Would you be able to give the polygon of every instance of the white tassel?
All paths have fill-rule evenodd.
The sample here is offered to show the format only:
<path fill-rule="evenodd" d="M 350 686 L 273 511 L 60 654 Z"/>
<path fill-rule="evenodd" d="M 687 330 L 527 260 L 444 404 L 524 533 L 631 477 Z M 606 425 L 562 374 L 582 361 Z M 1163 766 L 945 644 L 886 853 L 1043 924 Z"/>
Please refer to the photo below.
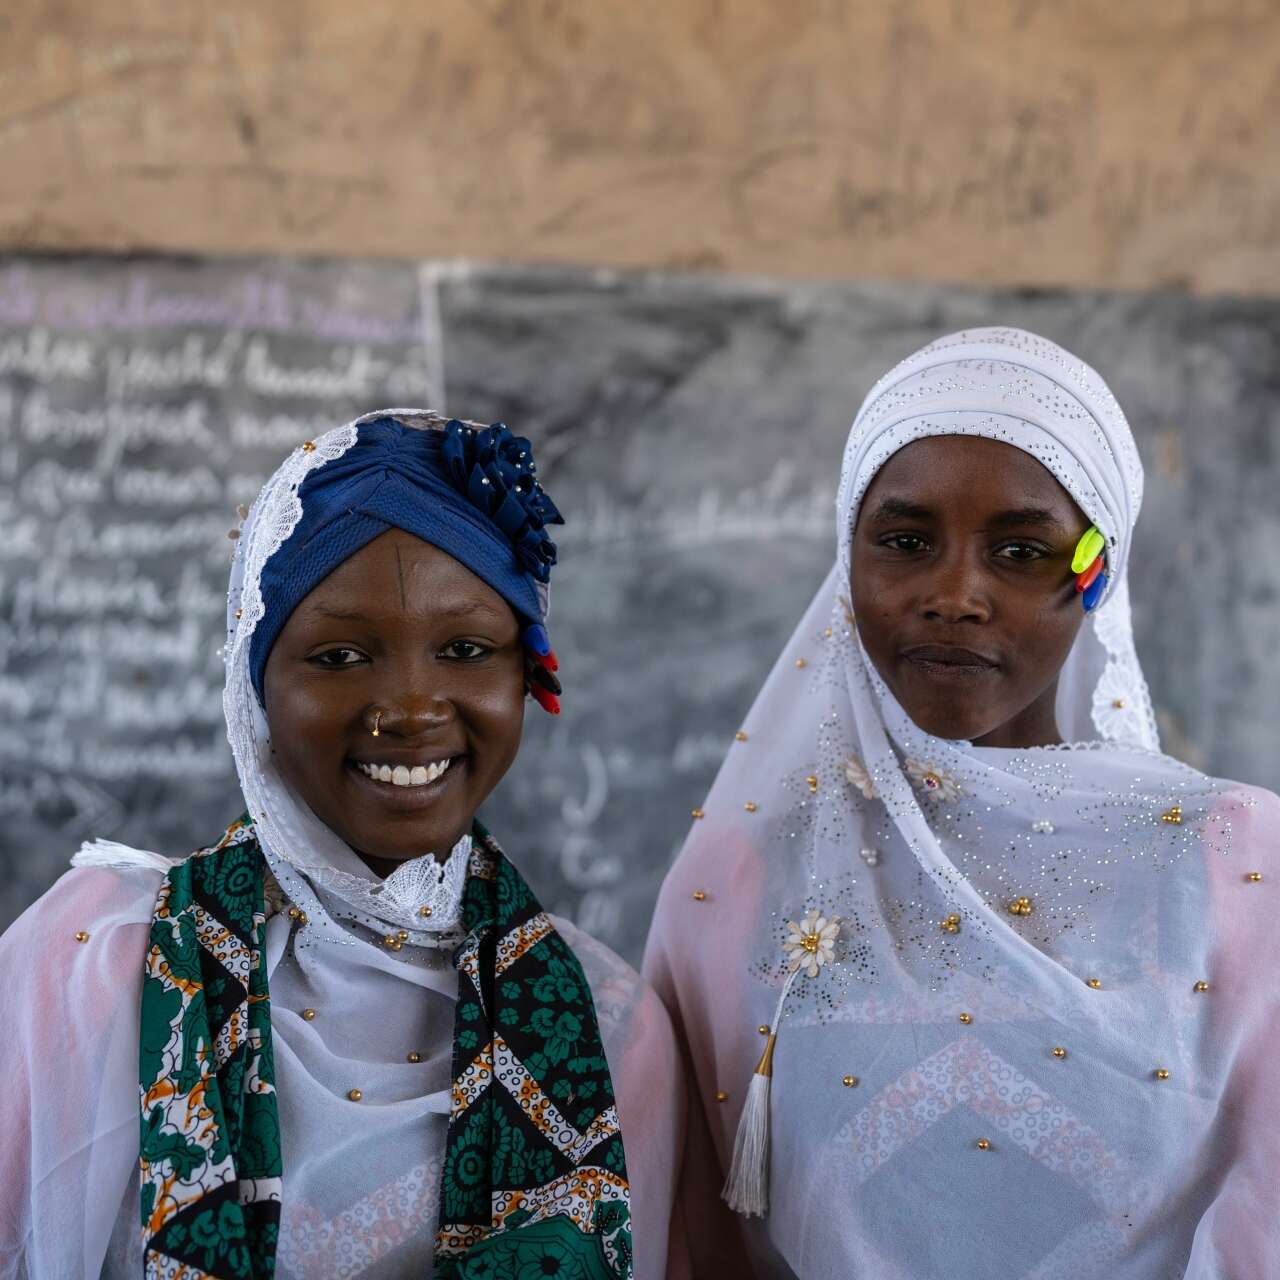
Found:
<path fill-rule="evenodd" d="M 763 1055 L 752 1077 L 743 1111 L 738 1124 L 731 1167 L 722 1194 L 730 1208 L 745 1216 L 763 1216 L 768 1210 L 768 1182 L 770 1151 L 770 1105 L 772 1074 L 772 1055 L 777 1036 L 771 1032 L 768 1037 Z"/>
<path fill-rule="evenodd" d="M 774 1050 L 784 1002 L 799 970 L 789 975 L 783 986 L 765 1046 L 752 1078 L 736 1133 L 732 1163 L 721 1195 L 731 1209 L 745 1216 L 765 1216 L 769 1201 L 768 1188 L 770 1153 L 770 1113 Z"/>
<path fill-rule="evenodd" d="M 183 859 L 171 859 L 154 852 L 136 849 L 111 840 L 99 839 L 85 842 L 71 860 L 72 867 L 120 868 L 143 867 L 166 873 Z"/>

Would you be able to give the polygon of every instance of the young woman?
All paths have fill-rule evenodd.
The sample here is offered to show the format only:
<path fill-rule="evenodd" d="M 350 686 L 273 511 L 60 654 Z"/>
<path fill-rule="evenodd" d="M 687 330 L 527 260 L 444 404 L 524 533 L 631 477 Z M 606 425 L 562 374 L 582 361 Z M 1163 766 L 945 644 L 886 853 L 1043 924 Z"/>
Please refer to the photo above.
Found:
<path fill-rule="evenodd" d="M 1153 712 L 1133 645 L 1126 575 L 1144 477 L 1125 417 L 1098 375 L 1052 343 L 1017 330 L 987 329 L 945 337 L 907 359 L 874 387 L 851 430 L 838 494 L 837 561 L 754 705 L 664 887 L 645 962 L 693 1062 L 692 1144 L 685 1160 L 685 1210 L 707 1228 L 698 1245 L 762 1276 L 957 1277 L 1229 1280 L 1280 1275 L 1280 1128 L 1273 1117 L 1280 1090 L 1280 931 L 1276 931 L 1280 803 L 1273 794 L 1203 775 L 1159 752 Z"/>
<path fill-rule="evenodd" d="M 372 414 L 295 450 L 263 489 L 236 543 L 228 605 L 225 705 L 228 733 L 248 811 L 208 848 L 176 861 L 105 842 L 84 847 L 68 873 L 0 939 L 0 1276 L 47 1280 L 102 1276 L 234 1280 L 279 1277 L 658 1277 L 667 1274 L 671 1186 L 682 1099 L 669 1023 L 656 998 L 619 959 L 543 910 L 475 814 L 517 755 L 527 693 L 555 712 L 559 687 L 544 625 L 557 510 L 537 481 L 529 444 L 498 425 L 485 429 L 412 411 Z"/>

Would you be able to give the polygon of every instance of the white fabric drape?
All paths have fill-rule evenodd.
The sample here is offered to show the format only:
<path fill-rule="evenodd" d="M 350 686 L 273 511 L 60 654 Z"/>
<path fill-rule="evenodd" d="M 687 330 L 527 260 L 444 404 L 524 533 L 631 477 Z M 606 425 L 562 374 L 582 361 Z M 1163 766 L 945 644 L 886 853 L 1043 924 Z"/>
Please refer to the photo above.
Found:
<path fill-rule="evenodd" d="M 284 1163 L 284 1190 L 276 1275 L 331 1280 L 420 1280 L 429 1277 L 448 1112 L 456 973 L 450 959 L 471 842 L 466 837 L 442 864 L 424 855 L 381 882 L 289 789 L 274 766 L 266 722 L 250 683 L 248 662 L 251 633 L 264 612 L 258 585 L 263 567 L 301 516 L 296 490 L 308 472 L 352 447 L 357 423 L 329 433 L 287 458 L 254 504 L 236 545 L 228 601 L 225 710 L 239 781 L 277 884 L 269 886 L 266 948 Z M 142 1273 L 138 1196 L 138 1012 L 148 929 L 166 859 L 101 840 L 82 849 L 73 868 L 0 938 L 0 1280 L 133 1280 Z M 578 955 L 590 984 L 617 1097 L 632 1190 L 633 1233 L 638 1280 L 684 1274 L 680 1239 L 668 1238 L 684 1106 L 682 1079 L 668 1016 L 654 994 L 624 962 L 559 918 L 555 925 Z M 402 928 L 410 937 L 393 952 L 381 940 Z M 412 421 L 415 410 L 389 410 L 388 414 Z"/>
<path fill-rule="evenodd" d="M 644 969 L 670 1008 L 690 1062 L 692 1090 L 684 1206 L 708 1225 L 705 1262 L 728 1256 L 761 1275 L 1149 1280 L 1280 1276 L 1275 1190 L 1280 1183 L 1280 1128 L 1272 1118 L 1280 1072 L 1275 885 L 1280 882 L 1280 801 L 1271 794 L 1206 777 L 1158 752 L 1153 714 L 1133 645 L 1125 572 L 1143 477 L 1128 425 L 1100 377 L 1053 344 L 1016 330 L 982 330 L 946 337 L 903 362 L 872 389 L 850 433 L 838 495 L 836 562 L 749 713 L 661 894 Z M 929 736 L 912 724 L 869 665 L 849 613 L 849 542 L 859 503 L 883 461 L 912 440 L 951 433 L 1008 441 L 1040 459 L 1107 538 L 1111 581 L 1101 608 L 1085 622 L 1061 680 L 1057 712 L 1068 746 L 1002 751 Z M 769 1214 L 743 1221 L 717 1202 L 743 1100 L 783 980 L 785 923 L 813 908 L 842 922 L 834 963 L 795 984 L 783 1010 L 774 1060 Z"/>

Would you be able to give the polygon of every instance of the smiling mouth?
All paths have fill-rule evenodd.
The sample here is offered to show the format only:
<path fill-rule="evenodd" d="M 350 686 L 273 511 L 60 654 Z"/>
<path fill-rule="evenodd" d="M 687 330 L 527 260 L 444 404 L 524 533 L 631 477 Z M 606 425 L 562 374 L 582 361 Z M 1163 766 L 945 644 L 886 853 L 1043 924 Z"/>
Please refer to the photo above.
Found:
<path fill-rule="evenodd" d="M 454 758 L 449 758 L 424 764 L 409 765 L 366 762 L 355 762 L 354 767 L 373 781 L 388 784 L 394 787 L 411 788 L 426 786 L 440 779 L 450 767 Z"/>

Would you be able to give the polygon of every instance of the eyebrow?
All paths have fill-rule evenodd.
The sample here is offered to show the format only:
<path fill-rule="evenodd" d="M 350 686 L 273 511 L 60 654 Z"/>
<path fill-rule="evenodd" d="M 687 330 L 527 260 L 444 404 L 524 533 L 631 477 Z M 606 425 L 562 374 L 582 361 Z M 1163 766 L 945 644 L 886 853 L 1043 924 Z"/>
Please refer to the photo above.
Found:
<path fill-rule="evenodd" d="M 469 617 L 477 613 L 497 616 L 499 610 L 487 601 L 461 601 L 432 608 L 432 614 L 439 617 L 449 619 Z M 313 617 L 333 621 L 364 623 L 375 621 L 369 615 L 360 611 L 322 605 L 313 605 L 307 610 Z"/>
<path fill-rule="evenodd" d="M 1028 506 L 1005 511 L 995 516 L 988 522 L 990 527 L 1003 529 L 1029 526 L 1060 530 L 1065 528 L 1061 520 L 1046 507 Z"/>
<path fill-rule="evenodd" d="M 872 519 L 896 518 L 901 519 L 927 520 L 933 517 L 933 511 L 926 506 L 891 496 L 883 498 L 871 515 Z"/>
<path fill-rule="evenodd" d="M 1004 511 L 992 517 L 987 523 L 989 528 L 1002 529 L 1025 527 L 1036 527 L 1059 530 L 1065 529 L 1063 522 L 1048 508 L 1029 505 Z M 889 496 L 882 500 L 871 514 L 872 520 L 903 519 L 925 521 L 935 518 L 936 512 L 928 506 L 897 497 Z"/>

